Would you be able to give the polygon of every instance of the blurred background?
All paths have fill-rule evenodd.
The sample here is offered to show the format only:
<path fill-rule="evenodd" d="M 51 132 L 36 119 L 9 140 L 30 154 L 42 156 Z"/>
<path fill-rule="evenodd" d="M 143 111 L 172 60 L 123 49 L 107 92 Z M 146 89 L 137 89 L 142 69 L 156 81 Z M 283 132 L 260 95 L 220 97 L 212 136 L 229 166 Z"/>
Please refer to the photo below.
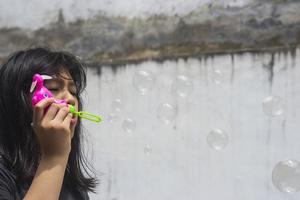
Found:
<path fill-rule="evenodd" d="M 91 200 L 220 200 L 300 200 L 300 77 L 300 51 L 298 47 L 300 40 L 300 0 L 150 0 L 146 1 L 138 0 L 125 1 L 119 0 L 54 0 L 50 1 L 42 0 L 0 0 L 0 62 L 14 51 L 36 45 L 48 45 L 53 48 L 67 50 L 81 58 L 87 68 L 88 87 L 84 95 L 85 110 L 102 115 L 104 120 L 100 124 L 84 121 L 86 134 L 85 149 L 99 175 L 102 184 L 97 188 L 97 194 L 90 194 Z"/>

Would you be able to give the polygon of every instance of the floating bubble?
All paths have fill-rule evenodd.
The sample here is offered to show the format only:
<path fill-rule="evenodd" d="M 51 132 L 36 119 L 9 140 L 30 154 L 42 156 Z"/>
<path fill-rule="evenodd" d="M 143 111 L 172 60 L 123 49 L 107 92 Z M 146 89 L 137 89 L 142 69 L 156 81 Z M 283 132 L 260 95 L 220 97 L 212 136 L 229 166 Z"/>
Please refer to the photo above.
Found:
<path fill-rule="evenodd" d="M 162 104 L 158 107 L 157 116 L 159 120 L 166 124 L 170 124 L 176 117 L 177 113 L 177 109 L 172 105 L 168 103 L 164 103 Z"/>
<path fill-rule="evenodd" d="M 263 106 L 263 112 L 267 115 L 273 117 L 275 117 L 281 115 L 283 112 L 283 104 L 281 98 L 277 96 L 269 96 L 264 99 L 262 104 Z"/>
<path fill-rule="evenodd" d="M 155 81 L 155 78 L 152 72 L 145 70 L 141 70 L 136 72 L 133 78 L 133 85 L 134 87 L 140 94 L 145 95 L 151 90 L 153 89 Z"/>
<path fill-rule="evenodd" d="M 214 70 L 211 76 L 213 82 L 217 84 L 219 84 L 223 83 L 225 78 L 224 73 L 220 70 Z"/>
<path fill-rule="evenodd" d="M 188 77 L 184 75 L 180 75 L 173 81 L 172 86 L 172 91 L 174 92 L 181 97 L 185 98 L 186 97 L 189 95 L 190 95 L 193 90 L 193 84 L 192 80 Z"/>
<path fill-rule="evenodd" d="M 150 155 L 152 153 L 152 149 L 150 145 L 146 145 L 144 148 L 144 152 L 146 155 Z"/>
<path fill-rule="evenodd" d="M 122 124 L 122 127 L 124 131 L 128 133 L 133 133 L 131 132 L 135 131 L 136 127 L 136 123 L 133 119 L 129 118 L 128 118 L 124 120 Z"/>
<path fill-rule="evenodd" d="M 119 118 L 119 116 L 115 113 L 109 113 L 105 119 L 107 121 L 110 123 L 112 123 L 116 122 Z"/>
<path fill-rule="evenodd" d="M 102 81 L 106 84 L 109 84 L 113 82 L 114 80 L 114 78 L 112 74 L 110 73 L 105 73 L 102 75 L 101 76 Z"/>
<path fill-rule="evenodd" d="M 282 192 L 287 193 L 294 193 L 299 191 L 300 189 L 300 164 L 298 161 L 294 160 L 287 160 L 283 161 L 280 161 L 274 168 L 272 174 L 272 181 L 275 186 Z"/>
<path fill-rule="evenodd" d="M 229 141 L 228 136 L 223 130 L 217 129 L 213 129 L 208 135 L 207 137 L 207 141 L 210 146 L 216 150 L 220 150 L 224 149 L 227 145 Z"/>
<path fill-rule="evenodd" d="M 122 103 L 121 99 L 115 99 L 111 104 L 111 106 L 112 110 L 117 112 L 121 112 L 123 106 Z"/>

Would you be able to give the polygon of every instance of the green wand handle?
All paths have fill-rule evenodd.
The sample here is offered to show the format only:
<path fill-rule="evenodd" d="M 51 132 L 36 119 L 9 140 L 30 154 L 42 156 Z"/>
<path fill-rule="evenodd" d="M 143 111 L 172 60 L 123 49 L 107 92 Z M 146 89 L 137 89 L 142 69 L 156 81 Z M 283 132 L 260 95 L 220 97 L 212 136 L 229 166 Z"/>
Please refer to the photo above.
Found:
<path fill-rule="evenodd" d="M 100 122 L 102 121 L 101 116 L 96 115 L 88 112 L 82 111 L 75 111 L 75 109 L 73 105 L 69 105 L 69 112 L 74 114 L 78 116 L 79 117 L 92 121 L 96 122 Z"/>

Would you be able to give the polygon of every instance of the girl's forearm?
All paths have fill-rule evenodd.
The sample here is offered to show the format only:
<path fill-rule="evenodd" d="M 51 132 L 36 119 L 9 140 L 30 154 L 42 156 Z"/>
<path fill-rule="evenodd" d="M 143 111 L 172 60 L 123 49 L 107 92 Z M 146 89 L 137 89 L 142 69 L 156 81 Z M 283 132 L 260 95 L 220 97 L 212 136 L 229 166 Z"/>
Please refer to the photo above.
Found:
<path fill-rule="evenodd" d="M 64 157 L 48 158 L 43 158 L 41 159 L 37 170 L 31 185 L 24 198 L 24 200 L 41 200 L 39 199 L 48 200 L 58 200 L 61 189 L 65 171 L 67 165 L 68 157 L 69 156 L 62 156 Z"/>

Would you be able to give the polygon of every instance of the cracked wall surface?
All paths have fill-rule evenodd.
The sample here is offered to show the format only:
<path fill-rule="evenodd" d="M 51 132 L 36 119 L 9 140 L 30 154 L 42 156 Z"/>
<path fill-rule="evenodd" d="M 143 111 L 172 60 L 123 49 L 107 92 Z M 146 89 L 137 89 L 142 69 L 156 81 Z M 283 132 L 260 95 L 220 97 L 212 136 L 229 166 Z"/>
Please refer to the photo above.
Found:
<path fill-rule="evenodd" d="M 136 12 L 133 16 L 126 12 L 121 15 L 113 15 L 114 11 L 104 9 L 107 3 L 103 2 L 103 10 L 89 9 L 90 14 L 82 14 L 82 17 L 76 15 L 76 11 L 80 10 L 78 3 L 67 5 L 62 4 L 57 8 L 44 15 L 40 13 L 25 14 L 41 20 L 20 24 L 21 18 L 12 19 L 10 24 L 8 19 L 2 19 L 0 26 L 0 55 L 2 59 L 14 50 L 34 45 L 47 44 L 55 48 L 68 50 L 82 57 L 86 62 L 109 65 L 117 65 L 129 62 L 138 62 L 149 59 L 169 59 L 181 57 L 198 57 L 204 54 L 232 53 L 250 51 L 255 52 L 266 51 L 289 50 L 297 47 L 300 40 L 300 15 L 298 11 L 300 7 L 300 2 L 296 0 L 258 0 L 230 1 L 226 3 L 222 1 L 202 1 L 187 2 L 188 6 L 182 8 L 182 12 L 178 12 L 181 4 L 185 5 L 182 1 L 170 11 L 168 6 L 162 6 L 154 13 Z M 31 24 L 45 19 L 48 15 L 55 16 L 51 22 L 35 27 Z M 2 13 L 9 13 L 6 9 L 10 8 L 11 13 L 14 9 L 8 5 L 1 6 Z M 151 3 L 144 3 L 145 6 L 151 6 Z M 73 15 L 69 14 L 74 8 Z M 153 4 L 154 9 L 157 4 Z"/>

